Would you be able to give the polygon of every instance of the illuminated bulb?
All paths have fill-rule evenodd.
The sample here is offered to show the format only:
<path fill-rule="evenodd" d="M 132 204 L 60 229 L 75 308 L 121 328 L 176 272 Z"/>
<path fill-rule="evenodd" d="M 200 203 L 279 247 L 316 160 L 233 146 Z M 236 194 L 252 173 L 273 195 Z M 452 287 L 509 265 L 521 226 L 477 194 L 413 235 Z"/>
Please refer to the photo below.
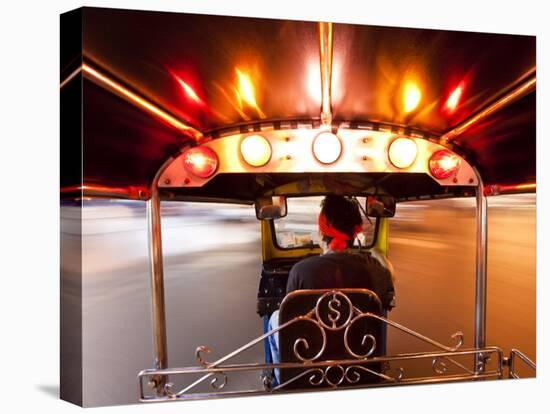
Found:
<path fill-rule="evenodd" d="M 396 167 L 401 169 L 410 167 L 414 162 L 417 156 L 418 152 L 417 146 L 414 140 L 407 138 L 396 138 L 390 145 L 388 153 L 389 159 L 392 164 Z"/>
<path fill-rule="evenodd" d="M 251 135 L 246 137 L 241 141 L 240 148 L 241 153 L 245 161 L 250 165 L 256 167 L 260 167 L 268 163 L 271 157 L 272 150 L 269 141 L 261 135 Z"/>
<path fill-rule="evenodd" d="M 324 164 L 330 164 L 336 161 L 340 156 L 342 149 L 342 144 L 339 138 L 334 134 L 330 132 L 322 132 L 314 139 L 313 146 L 313 153 L 317 160 Z"/>
<path fill-rule="evenodd" d="M 405 85 L 403 94 L 404 104 L 404 111 L 407 113 L 413 111 L 417 107 L 420 102 L 421 98 L 421 91 L 415 83 L 410 82 Z"/>
<path fill-rule="evenodd" d="M 183 155 L 184 168 L 189 172 L 198 177 L 203 178 L 207 178 L 214 174 L 218 165 L 218 159 L 216 153 L 211 149 L 207 147 L 194 147 L 187 150 Z"/>
<path fill-rule="evenodd" d="M 429 167 L 432 174 L 436 179 L 443 179 L 448 178 L 454 175 L 458 172 L 460 165 L 460 158 L 456 155 L 450 151 L 445 149 L 446 150 L 440 150 L 434 153 L 431 157 L 429 163 Z"/>

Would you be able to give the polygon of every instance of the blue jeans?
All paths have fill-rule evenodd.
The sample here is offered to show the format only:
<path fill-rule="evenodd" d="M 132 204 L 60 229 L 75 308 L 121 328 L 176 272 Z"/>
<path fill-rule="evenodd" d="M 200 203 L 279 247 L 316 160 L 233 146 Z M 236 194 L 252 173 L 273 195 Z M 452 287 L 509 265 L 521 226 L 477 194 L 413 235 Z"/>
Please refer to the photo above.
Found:
<path fill-rule="evenodd" d="M 277 332 L 268 337 L 269 346 L 271 352 L 272 362 L 276 364 L 280 363 L 279 342 L 279 333 Z M 268 323 L 268 331 L 278 328 L 279 324 L 279 310 L 275 310 L 271 316 Z M 276 383 L 274 381 L 273 385 L 277 385 L 280 384 L 280 370 L 275 367 L 274 371 Z"/>

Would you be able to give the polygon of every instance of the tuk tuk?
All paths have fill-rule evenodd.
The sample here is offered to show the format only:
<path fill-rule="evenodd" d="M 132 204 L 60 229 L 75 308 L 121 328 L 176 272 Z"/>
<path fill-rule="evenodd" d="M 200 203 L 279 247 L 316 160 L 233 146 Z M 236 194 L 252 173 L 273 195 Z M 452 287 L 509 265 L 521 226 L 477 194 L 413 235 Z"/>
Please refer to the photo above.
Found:
<path fill-rule="evenodd" d="M 78 44 L 62 45 L 62 198 L 115 198 L 147 201 L 154 364 L 136 373 L 140 403 L 328 389 L 371 387 L 494 379 L 517 378 L 519 362 L 535 370 L 535 363 L 515 348 L 507 356 L 498 345 L 486 343 L 488 218 L 487 197 L 500 194 L 535 192 L 535 124 L 534 111 L 536 84 L 534 37 L 302 22 L 83 8 L 63 16 L 62 30 L 84 23 L 82 56 L 70 59 L 79 53 Z M 309 211 L 328 193 L 354 197 L 364 212 L 364 226 L 353 248 L 357 254 L 390 254 L 391 238 L 388 225 L 401 203 L 473 196 L 476 204 L 476 239 L 474 347 L 465 349 L 463 332 L 449 332 L 449 342 L 442 343 L 392 319 L 390 309 L 383 309 L 376 294 L 368 289 L 335 289 L 285 292 L 291 266 L 308 256 L 321 254 L 316 225 L 299 222 L 300 208 Z M 262 269 L 258 285 L 257 311 L 265 333 L 244 341 L 241 347 L 211 361 L 209 344 L 196 343 L 196 366 L 172 367 L 168 359 L 163 261 L 161 205 L 165 201 L 221 202 L 248 205 L 261 223 Z M 197 41 L 183 54 L 197 78 L 180 76 L 177 70 L 166 69 L 167 77 L 177 83 L 187 98 L 185 108 L 174 108 L 165 78 L 154 78 L 160 70 L 157 64 L 176 65 L 167 54 L 175 44 L 161 34 L 167 27 Z M 226 87 L 218 70 L 239 53 L 224 55 L 219 43 L 241 52 L 248 45 L 269 67 L 236 66 L 230 75 L 235 83 Z M 398 330 L 426 345 L 424 352 L 386 353 L 388 329 Z M 226 385 L 243 372 L 257 372 L 258 388 L 227 391 Z M 233 362 L 253 346 L 265 348 L 265 363 Z M 85 171 L 63 160 L 63 151 L 83 151 Z M 281 345 L 281 361 L 274 364 L 267 343 L 276 334 Z M 135 29 L 145 21 L 161 29 L 144 37 Z M 403 367 L 410 363 L 428 366 L 432 374 L 410 372 Z M 267 323 L 274 310 L 279 310 L 279 327 L 270 330 Z M 68 138 L 85 126 L 83 140 L 77 144 Z M 513 42 L 518 58 L 510 62 L 505 52 Z M 478 47 L 483 47 L 489 58 L 476 62 Z M 201 28 L 209 28 L 209 40 L 200 39 Z M 79 100 L 85 105 L 80 119 L 78 106 L 70 106 Z M 116 38 L 120 46 L 107 45 L 107 37 Z M 313 69 L 295 64 L 314 61 Z M 281 372 L 281 381 L 274 381 L 274 370 Z M 396 292 L 396 304 L 407 292 Z M 99 25 L 109 34 L 97 35 Z M 161 38 L 168 43 L 155 50 Z M 273 39 L 264 33 L 278 33 Z"/>

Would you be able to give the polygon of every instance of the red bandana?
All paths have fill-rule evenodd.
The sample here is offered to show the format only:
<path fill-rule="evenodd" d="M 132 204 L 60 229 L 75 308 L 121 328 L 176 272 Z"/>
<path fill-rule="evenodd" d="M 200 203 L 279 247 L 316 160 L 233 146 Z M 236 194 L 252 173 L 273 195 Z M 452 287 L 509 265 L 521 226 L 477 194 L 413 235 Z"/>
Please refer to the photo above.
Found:
<path fill-rule="evenodd" d="M 362 226 L 358 225 L 354 228 L 353 237 L 350 237 L 346 234 L 338 230 L 330 225 L 327 220 L 324 214 L 320 213 L 318 219 L 318 223 L 320 232 L 325 236 L 331 237 L 332 239 L 328 246 L 331 249 L 339 252 L 347 248 L 347 241 L 350 240 L 355 239 L 358 233 L 362 231 Z"/>

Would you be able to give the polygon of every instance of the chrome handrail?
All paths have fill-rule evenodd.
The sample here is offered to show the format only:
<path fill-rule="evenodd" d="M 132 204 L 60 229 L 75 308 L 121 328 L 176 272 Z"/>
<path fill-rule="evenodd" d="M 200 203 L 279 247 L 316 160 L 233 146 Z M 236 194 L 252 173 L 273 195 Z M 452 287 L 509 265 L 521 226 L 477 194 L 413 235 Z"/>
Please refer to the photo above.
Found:
<path fill-rule="evenodd" d="M 257 394 L 266 394 L 278 392 L 289 392 L 283 388 L 310 373 L 310 385 L 325 389 L 336 389 L 343 385 L 364 388 L 375 386 L 384 386 L 452 382 L 468 380 L 495 379 L 502 378 L 503 352 L 499 347 L 488 347 L 483 349 L 476 348 L 450 352 L 444 351 L 414 353 L 361 359 L 331 360 L 308 363 L 297 362 L 272 364 L 268 363 L 257 363 L 224 365 L 216 367 L 193 367 L 171 368 L 161 370 L 149 369 L 141 371 L 138 375 L 139 398 L 140 402 L 154 402 L 180 400 L 188 400 L 217 397 Z M 228 375 L 241 372 L 260 371 L 273 368 L 284 369 L 301 368 L 305 370 L 277 387 L 265 389 L 228 391 L 223 390 L 228 382 Z M 202 375 L 207 378 L 211 378 L 210 385 L 215 391 L 190 393 L 191 389 L 198 385 L 196 381 L 191 385 L 178 392 L 172 391 L 173 383 L 166 384 L 166 392 L 162 395 L 145 395 L 144 384 L 149 377 L 168 376 L 172 379 L 177 376 Z M 466 356 L 474 357 L 479 354 L 495 358 L 496 362 L 494 369 L 488 370 L 482 374 L 477 374 L 470 371 L 458 374 L 447 374 L 446 367 L 442 370 L 435 368 L 435 361 L 442 358 Z M 380 373 L 357 364 L 366 365 L 388 362 L 419 361 L 428 360 L 432 362 L 434 375 L 430 376 L 406 377 L 404 368 L 398 368 L 395 377 L 385 373 Z M 360 369 L 379 377 L 382 381 L 372 383 L 353 385 L 358 382 L 357 373 L 354 380 L 352 369 Z M 327 374 L 332 369 L 340 370 L 341 374 L 337 381 L 327 381 Z M 317 388 L 301 388 L 300 391 L 310 391 Z M 311 377 L 316 373 L 317 377 Z"/>
<path fill-rule="evenodd" d="M 379 378 L 375 386 L 398 384 L 425 383 L 490 378 L 502 378 L 504 361 L 502 350 L 496 347 L 488 347 L 459 350 L 463 342 L 463 334 L 459 331 L 451 336 L 459 341 L 453 346 L 447 346 L 393 321 L 370 312 L 361 312 L 342 291 L 332 290 L 320 295 L 314 307 L 304 314 L 295 317 L 211 363 L 203 358 L 202 353 L 210 353 L 210 348 L 200 345 L 196 351 L 198 366 L 179 368 L 147 369 L 138 373 L 139 399 L 143 402 L 202 398 L 232 395 L 245 395 L 251 393 L 261 393 L 261 390 L 228 391 L 224 390 L 228 381 L 228 375 L 240 372 L 279 369 L 302 369 L 298 374 L 275 387 L 267 386 L 263 393 L 285 391 L 286 386 L 300 379 L 307 379 L 310 386 L 319 387 L 337 388 L 341 386 L 369 386 L 369 384 L 358 384 L 363 373 Z M 307 339 L 301 337 L 295 340 L 293 348 L 294 356 L 298 362 L 231 364 L 226 363 L 231 359 L 278 332 L 299 321 L 305 321 L 313 324 L 321 331 L 322 343 L 314 357 L 307 358 L 300 354 L 299 347 L 310 348 Z M 348 342 L 349 328 L 362 318 L 372 318 L 395 328 L 439 349 L 434 351 L 383 356 L 372 356 L 377 345 L 374 335 L 365 331 L 361 343 L 364 348 L 368 340 L 368 350 L 362 354 L 352 351 Z M 431 361 L 431 369 L 434 375 L 427 377 L 405 377 L 405 371 L 401 366 L 395 370 L 395 374 L 370 368 L 371 364 L 410 361 Z M 343 331 L 343 346 L 349 357 L 338 360 L 321 360 L 326 347 L 327 335 L 325 331 Z M 481 372 L 469 369 L 464 365 L 452 358 L 470 356 L 488 361 L 493 357 L 495 362 L 495 367 L 488 371 Z M 166 381 L 162 392 L 158 392 L 159 378 L 171 378 L 176 375 L 185 376 L 193 375 L 200 377 L 178 391 L 173 390 L 175 384 Z M 145 395 L 144 378 L 149 383 L 151 379 L 157 379 L 153 384 L 157 389 L 156 395 Z M 216 391 L 209 393 L 197 393 L 196 387 L 210 379 L 210 386 Z M 461 370 L 459 374 L 449 372 L 445 360 Z M 320 309 L 334 310 L 335 305 L 340 311 L 335 315 L 324 315 Z M 346 301 L 348 306 L 339 306 Z M 328 307 L 322 306 L 328 300 Z"/>
<path fill-rule="evenodd" d="M 520 351 L 515 348 L 511 350 L 509 360 L 508 358 L 509 372 L 509 377 L 512 378 L 516 378 L 516 379 L 520 378 L 515 369 L 515 361 L 517 356 L 530 368 L 536 372 L 536 365 L 533 361 Z"/>

